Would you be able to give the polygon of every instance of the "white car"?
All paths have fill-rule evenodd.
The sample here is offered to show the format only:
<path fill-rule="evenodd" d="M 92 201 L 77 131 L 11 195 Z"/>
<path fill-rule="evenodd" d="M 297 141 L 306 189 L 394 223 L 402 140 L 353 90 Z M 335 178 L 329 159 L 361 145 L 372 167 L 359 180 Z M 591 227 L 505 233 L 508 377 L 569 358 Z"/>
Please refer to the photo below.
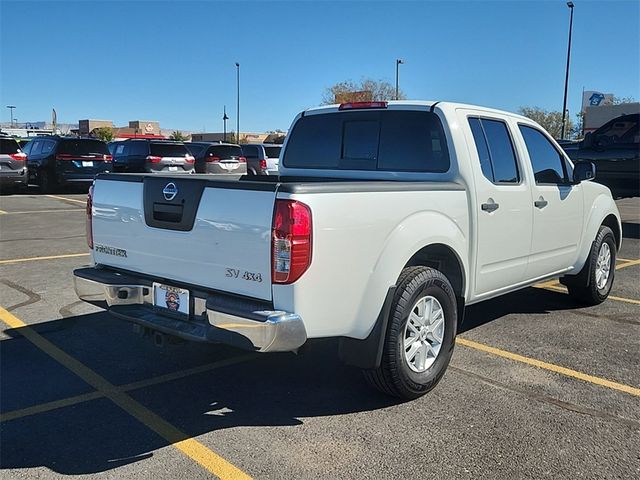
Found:
<path fill-rule="evenodd" d="M 621 220 L 608 188 L 591 181 L 595 174 L 593 163 L 572 163 L 553 139 L 536 123 L 519 115 L 481 107 L 442 102 L 397 101 L 341 104 L 309 110 L 296 116 L 281 155 L 280 179 L 227 181 L 181 176 L 99 174 L 89 198 L 88 236 L 94 266 L 75 270 L 75 285 L 79 298 L 108 308 L 112 314 L 152 330 L 193 340 L 225 343 L 261 352 L 294 351 L 313 339 L 339 337 L 341 359 L 363 369 L 371 385 L 401 398 L 416 398 L 434 387 L 447 368 L 466 306 L 558 276 L 575 300 L 592 305 L 606 300 L 614 280 L 616 251 L 621 247 Z"/>

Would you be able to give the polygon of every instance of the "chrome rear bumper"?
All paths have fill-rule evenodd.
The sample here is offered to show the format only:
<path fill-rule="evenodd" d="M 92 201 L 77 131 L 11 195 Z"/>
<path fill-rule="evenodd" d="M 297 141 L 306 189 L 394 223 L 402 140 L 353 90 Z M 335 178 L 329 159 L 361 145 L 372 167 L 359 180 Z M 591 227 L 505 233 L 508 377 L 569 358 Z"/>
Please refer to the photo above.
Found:
<path fill-rule="evenodd" d="M 301 317 L 295 313 L 273 310 L 266 302 L 246 300 L 210 292 L 190 291 L 193 299 L 192 314 L 188 317 L 168 314 L 153 306 L 153 284 L 152 280 L 132 276 L 128 274 L 88 267 L 74 270 L 75 291 L 80 299 L 106 309 L 115 316 L 149 328 L 190 340 L 228 344 L 261 352 L 292 351 L 300 347 L 307 339 L 306 331 Z"/>

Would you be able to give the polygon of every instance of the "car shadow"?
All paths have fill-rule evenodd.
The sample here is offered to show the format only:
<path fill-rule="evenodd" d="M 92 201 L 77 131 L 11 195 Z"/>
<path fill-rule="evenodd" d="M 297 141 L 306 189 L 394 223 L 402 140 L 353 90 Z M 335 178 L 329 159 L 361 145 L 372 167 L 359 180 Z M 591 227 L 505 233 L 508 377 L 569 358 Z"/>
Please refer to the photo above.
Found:
<path fill-rule="evenodd" d="M 191 437 L 219 430 L 238 427 L 254 428 L 301 425 L 307 417 L 331 416 L 375 410 L 396 404 L 400 401 L 369 389 L 358 370 L 342 366 L 337 359 L 337 344 L 327 341 L 309 345 L 303 354 L 256 354 L 248 360 L 138 389 L 127 391 L 129 395 Z M 71 475 L 103 472 L 150 457 L 169 443 L 104 397 L 2 422 L 0 465 L 2 469 L 45 467 L 60 474 Z M 33 328 L 52 343 L 115 385 L 143 380 L 209 363 L 246 355 L 244 352 L 221 346 L 187 343 L 156 347 L 149 340 L 132 335 L 130 325 L 116 320 L 101 312 L 40 323 Z M 0 352 L 0 405 L 4 414 L 44 403 L 88 393 L 94 390 L 30 343 L 22 334 L 23 327 L 4 331 L 10 338 L 3 340 Z"/>
<path fill-rule="evenodd" d="M 640 224 L 634 223 L 622 222 L 622 232 L 623 238 L 640 239 Z"/>

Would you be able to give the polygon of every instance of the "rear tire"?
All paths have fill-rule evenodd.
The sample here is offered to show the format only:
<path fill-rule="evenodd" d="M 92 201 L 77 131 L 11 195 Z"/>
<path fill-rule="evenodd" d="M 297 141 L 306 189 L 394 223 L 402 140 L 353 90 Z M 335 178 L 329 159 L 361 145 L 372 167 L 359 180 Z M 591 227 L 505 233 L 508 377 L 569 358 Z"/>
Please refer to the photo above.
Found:
<path fill-rule="evenodd" d="M 57 185 L 54 177 L 52 172 L 45 169 L 39 170 L 39 176 L 38 183 L 40 192 L 45 193 L 49 193 L 54 191 Z"/>
<path fill-rule="evenodd" d="M 434 388 L 444 374 L 448 365 L 454 348 L 457 324 L 457 308 L 456 299 L 452 286 L 444 274 L 433 268 L 418 266 L 405 268 L 400 275 L 390 311 L 390 316 L 385 338 L 381 363 L 378 368 L 363 371 L 365 378 L 370 385 L 386 394 L 408 400 L 418 398 Z"/>
<path fill-rule="evenodd" d="M 600 304 L 606 300 L 611 290 L 614 281 L 616 254 L 616 243 L 614 235 L 612 231 L 609 227 L 602 225 L 599 230 L 595 240 L 592 245 L 590 253 L 583 269 L 588 269 L 588 282 L 586 286 L 577 284 L 570 281 L 565 282 L 570 296 L 579 303 L 591 306 Z"/>

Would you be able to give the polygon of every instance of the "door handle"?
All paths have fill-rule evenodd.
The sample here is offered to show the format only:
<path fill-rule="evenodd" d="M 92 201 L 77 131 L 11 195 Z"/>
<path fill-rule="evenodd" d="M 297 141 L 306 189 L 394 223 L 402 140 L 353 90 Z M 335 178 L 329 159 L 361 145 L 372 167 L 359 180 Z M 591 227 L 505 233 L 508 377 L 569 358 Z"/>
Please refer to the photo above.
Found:
<path fill-rule="evenodd" d="M 542 197 L 540 197 L 539 200 L 534 201 L 534 206 L 540 209 L 541 209 L 547 206 L 548 205 L 548 201 L 547 201 Z"/>
<path fill-rule="evenodd" d="M 499 208 L 499 204 L 491 201 L 491 203 L 485 203 L 481 204 L 481 208 L 482 210 L 490 213 L 498 209 Z"/>

